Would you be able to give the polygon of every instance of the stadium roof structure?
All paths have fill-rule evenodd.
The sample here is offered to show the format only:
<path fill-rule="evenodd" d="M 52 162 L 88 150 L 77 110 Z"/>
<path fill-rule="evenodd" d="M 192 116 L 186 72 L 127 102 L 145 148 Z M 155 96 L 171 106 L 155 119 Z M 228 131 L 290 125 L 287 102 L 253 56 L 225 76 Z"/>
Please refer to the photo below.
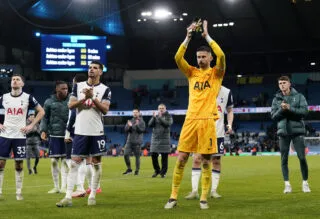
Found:
<path fill-rule="evenodd" d="M 165 68 L 175 68 L 173 57 L 178 45 L 184 38 L 187 25 L 191 23 L 194 17 L 200 17 L 208 20 L 211 36 L 217 40 L 226 53 L 230 72 L 265 72 L 298 71 L 314 71 L 319 70 L 320 62 L 320 28 L 318 28 L 320 21 L 320 0 L 203 0 L 199 1 L 191 0 L 67 0 L 60 1 L 51 0 L 2 0 L 0 4 L 0 37 L 27 41 L 33 30 L 48 33 L 78 33 L 104 35 L 109 36 L 113 48 L 111 60 L 114 62 L 125 63 L 132 69 Z M 165 8 L 172 13 L 168 19 L 162 20 L 140 15 L 145 11 L 153 12 L 157 8 Z M 204 43 L 200 41 L 194 43 L 194 47 Z M 22 33 L 26 38 L 21 39 Z M 311 66 L 310 62 L 317 63 Z M 187 16 L 182 15 L 187 12 Z"/>

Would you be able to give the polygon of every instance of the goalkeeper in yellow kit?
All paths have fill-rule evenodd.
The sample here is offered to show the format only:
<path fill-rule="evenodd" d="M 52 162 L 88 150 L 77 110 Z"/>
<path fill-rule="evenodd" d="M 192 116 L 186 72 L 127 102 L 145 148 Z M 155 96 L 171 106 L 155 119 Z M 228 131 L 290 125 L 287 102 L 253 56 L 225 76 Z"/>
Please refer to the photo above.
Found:
<path fill-rule="evenodd" d="M 184 58 L 185 53 L 192 36 L 192 31 L 199 27 L 197 22 L 192 23 L 187 29 L 187 35 L 184 41 L 180 46 L 175 56 L 175 60 L 179 68 L 185 75 L 188 79 L 189 85 L 189 104 L 184 124 L 180 136 L 178 148 L 179 152 L 173 173 L 172 190 L 169 200 L 165 205 L 165 209 L 171 209 L 177 205 L 177 198 L 179 189 L 183 175 L 184 169 L 190 153 L 198 153 L 202 155 L 202 193 L 200 199 L 200 208 L 205 209 L 209 208 L 207 202 L 207 195 L 209 191 L 211 183 L 211 174 L 210 159 L 212 154 L 217 153 L 217 140 L 215 126 L 215 121 L 219 118 L 216 103 L 216 99 L 219 92 L 225 71 L 226 66 L 224 53 L 216 42 L 209 36 L 207 28 L 207 21 L 203 20 L 203 36 L 211 47 L 203 46 L 197 49 L 196 55 L 199 68 L 189 65 Z M 211 48 L 216 56 L 216 64 L 212 69 L 210 66 L 212 59 Z"/>

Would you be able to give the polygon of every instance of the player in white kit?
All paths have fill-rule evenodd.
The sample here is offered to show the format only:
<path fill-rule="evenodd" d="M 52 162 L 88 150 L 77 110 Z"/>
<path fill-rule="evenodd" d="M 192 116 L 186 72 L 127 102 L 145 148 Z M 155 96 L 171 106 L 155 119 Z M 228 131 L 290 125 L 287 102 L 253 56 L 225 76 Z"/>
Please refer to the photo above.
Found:
<path fill-rule="evenodd" d="M 109 109 L 111 98 L 111 92 L 110 88 L 100 82 L 100 77 L 103 72 L 103 65 L 97 61 L 92 61 L 89 66 L 88 75 L 88 80 L 84 82 L 80 82 L 75 84 L 70 98 L 69 107 L 71 109 L 77 108 L 77 112 L 75 124 L 75 134 L 72 147 L 72 159 L 67 181 L 67 190 L 65 198 L 64 198 L 55 205 L 58 207 L 65 207 L 72 206 L 72 193 L 75 185 L 80 164 L 84 158 L 91 156 L 92 160 L 93 172 L 92 177 L 91 192 L 88 199 L 88 205 L 95 205 L 96 201 L 95 197 L 97 188 L 100 181 L 102 169 L 101 168 L 101 156 L 106 150 L 106 145 L 102 115 L 107 113 Z"/>
<path fill-rule="evenodd" d="M 219 118 L 216 122 L 217 142 L 219 149 L 218 153 L 213 155 L 212 160 L 213 167 L 212 172 L 212 178 L 211 197 L 218 198 L 222 197 L 217 193 L 217 189 L 219 182 L 220 178 L 221 166 L 221 158 L 224 154 L 224 143 L 225 131 L 224 118 L 224 114 L 227 113 L 227 133 L 232 133 L 232 125 L 234 116 L 233 111 L 233 99 L 231 91 L 227 87 L 221 86 L 219 93 L 217 97 L 217 105 L 219 114 Z M 194 154 L 193 158 L 192 175 L 192 191 L 184 198 L 189 199 L 194 199 L 199 197 L 198 191 L 200 175 L 201 175 L 201 156 L 198 154 Z"/>
<path fill-rule="evenodd" d="M 45 114 L 43 109 L 36 99 L 33 96 L 23 92 L 22 88 L 24 85 L 24 80 L 22 76 L 17 74 L 14 74 L 11 79 L 11 92 L 4 94 L 0 98 L 0 107 L 4 109 L 4 123 L 0 125 L 0 197 L 2 194 L 2 189 L 4 174 L 4 170 L 6 163 L 6 159 L 10 158 L 10 153 L 13 152 L 15 163 L 16 192 L 16 200 L 23 200 L 22 193 L 23 175 L 23 160 L 26 159 L 26 134 L 31 131 L 35 124 L 37 124 Z M 36 110 L 37 114 L 33 122 L 26 126 L 26 117 L 30 108 L 34 108 Z"/>

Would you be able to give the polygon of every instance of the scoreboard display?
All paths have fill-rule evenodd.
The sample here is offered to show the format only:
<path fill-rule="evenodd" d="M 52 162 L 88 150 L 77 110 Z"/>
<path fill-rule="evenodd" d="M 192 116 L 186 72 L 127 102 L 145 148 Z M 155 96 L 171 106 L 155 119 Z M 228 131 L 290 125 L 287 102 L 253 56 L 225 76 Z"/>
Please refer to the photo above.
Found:
<path fill-rule="evenodd" d="M 88 71 L 88 65 L 94 60 L 98 60 L 105 66 L 104 70 L 106 70 L 106 36 L 75 35 L 61 35 L 45 34 L 41 34 L 41 70 L 46 71 Z"/>

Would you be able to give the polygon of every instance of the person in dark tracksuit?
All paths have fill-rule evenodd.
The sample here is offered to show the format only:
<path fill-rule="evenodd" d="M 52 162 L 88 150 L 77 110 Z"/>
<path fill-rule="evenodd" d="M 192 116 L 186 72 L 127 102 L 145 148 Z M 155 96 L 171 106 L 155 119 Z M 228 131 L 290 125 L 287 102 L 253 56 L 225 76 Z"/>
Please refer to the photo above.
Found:
<path fill-rule="evenodd" d="M 29 175 L 33 173 L 36 174 L 37 174 L 37 166 L 39 162 L 39 150 L 38 146 L 42 145 L 41 144 L 39 124 L 38 122 L 37 124 L 35 124 L 31 131 L 26 134 L 26 141 L 27 151 L 26 155 L 27 159 L 27 165 L 29 173 Z M 32 123 L 35 117 L 35 115 L 31 113 L 31 114 L 28 115 L 27 124 L 28 125 Z M 31 170 L 31 166 L 30 159 L 31 159 L 34 154 L 35 160 L 34 166 Z"/>
<path fill-rule="evenodd" d="M 170 143 L 170 127 L 173 122 L 172 116 L 166 111 L 166 107 L 163 103 L 158 106 L 158 112 L 153 112 L 153 115 L 149 121 L 148 126 L 153 128 L 152 132 L 151 147 L 150 149 L 152 160 L 154 171 L 155 171 L 152 177 L 156 177 L 159 173 L 163 179 L 167 173 L 168 165 L 168 156 L 171 150 Z M 161 170 L 158 161 L 158 157 L 161 153 Z"/>
<path fill-rule="evenodd" d="M 139 174 L 140 164 L 141 146 L 143 142 L 143 134 L 145 130 L 145 123 L 143 119 L 140 115 L 140 110 L 138 109 L 133 109 L 133 117 L 132 119 L 127 121 L 127 123 L 125 127 L 125 132 L 128 134 L 126 143 L 124 151 L 124 157 L 127 168 L 127 170 L 122 174 L 126 175 L 132 173 L 132 171 L 130 161 L 130 156 L 132 152 L 134 153 L 136 160 L 136 169 L 134 174 L 137 175 Z"/>
<path fill-rule="evenodd" d="M 305 98 L 302 94 L 297 92 L 294 88 L 291 88 L 290 78 L 287 76 L 282 76 L 278 79 L 278 83 L 280 90 L 275 96 L 272 103 L 271 116 L 273 120 L 277 121 L 277 133 L 279 137 L 279 141 L 281 156 L 281 164 L 283 177 L 285 182 L 285 186 L 284 193 L 288 193 L 293 192 L 289 181 L 288 156 L 291 140 L 293 144 L 300 162 L 300 167 L 302 175 L 303 180 L 302 187 L 302 192 L 311 192 L 307 181 L 308 179 L 308 167 L 306 159 L 305 150 L 305 145 L 304 141 L 305 129 L 304 119 L 308 112 L 308 107 L 307 102 Z"/>

